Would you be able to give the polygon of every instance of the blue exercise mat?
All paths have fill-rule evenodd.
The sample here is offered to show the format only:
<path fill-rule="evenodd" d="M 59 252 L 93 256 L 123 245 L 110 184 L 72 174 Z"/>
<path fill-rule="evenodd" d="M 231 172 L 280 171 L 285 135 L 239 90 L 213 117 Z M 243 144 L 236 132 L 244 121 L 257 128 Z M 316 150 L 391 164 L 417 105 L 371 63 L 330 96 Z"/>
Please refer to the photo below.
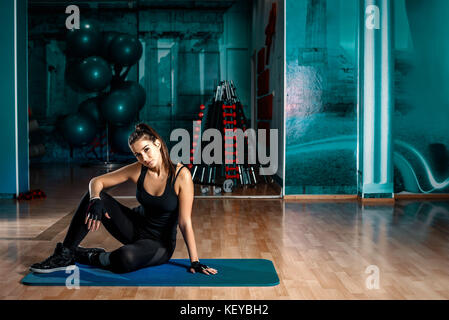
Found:
<path fill-rule="evenodd" d="M 274 286 L 279 284 L 279 279 L 273 264 L 270 260 L 262 259 L 202 259 L 201 263 L 205 264 L 212 268 L 217 269 L 218 273 L 214 275 L 206 275 L 197 273 L 193 274 L 188 271 L 190 264 L 190 259 L 171 259 L 168 263 L 161 265 L 149 267 L 132 272 L 123 274 L 117 274 L 110 271 L 81 264 L 77 264 L 79 271 L 79 286 L 211 286 L 227 286 L 231 287 L 252 286 Z M 21 284 L 39 286 L 66 286 L 66 281 L 72 285 L 77 283 L 73 280 L 78 270 L 68 270 L 66 271 L 58 271 L 46 274 L 42 273 L 30 273 L 21 280 Z"/>

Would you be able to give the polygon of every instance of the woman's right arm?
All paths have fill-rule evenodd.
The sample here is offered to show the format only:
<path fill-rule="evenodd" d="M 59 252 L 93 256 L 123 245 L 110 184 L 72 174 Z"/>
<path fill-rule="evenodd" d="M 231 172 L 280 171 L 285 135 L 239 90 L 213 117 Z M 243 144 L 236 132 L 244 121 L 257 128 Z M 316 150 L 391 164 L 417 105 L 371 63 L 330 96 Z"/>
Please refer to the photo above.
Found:
<path fill-rule="evenodd" d="M 111 172 L 96 177 L 90 180 L 89 185 L 90 198 L 99 197 L 102 190 L 125 182 L 138 174 L 139 170 L 141 166 L 139 162 L 134 163 L 130 164 Z"/>

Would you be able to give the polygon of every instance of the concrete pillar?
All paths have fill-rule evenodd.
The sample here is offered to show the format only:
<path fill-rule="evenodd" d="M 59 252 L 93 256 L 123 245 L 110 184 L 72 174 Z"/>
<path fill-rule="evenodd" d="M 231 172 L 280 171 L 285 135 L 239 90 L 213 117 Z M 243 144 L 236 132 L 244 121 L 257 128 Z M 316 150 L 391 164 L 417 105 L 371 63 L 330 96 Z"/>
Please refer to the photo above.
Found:
<path fill-rule="evenodd" d="M 394 70 L 393 49 L 393 25 L 392 20 L 393 0 L 359 0 L 360 8 L 358 47 L 358 140 L 358 158 L 357 162 L 359 195 L 364 198 L 391 198 L 393 194 L 392 129 L 392 120 L 394 104 L 393 93 L 393 76 Z"/>

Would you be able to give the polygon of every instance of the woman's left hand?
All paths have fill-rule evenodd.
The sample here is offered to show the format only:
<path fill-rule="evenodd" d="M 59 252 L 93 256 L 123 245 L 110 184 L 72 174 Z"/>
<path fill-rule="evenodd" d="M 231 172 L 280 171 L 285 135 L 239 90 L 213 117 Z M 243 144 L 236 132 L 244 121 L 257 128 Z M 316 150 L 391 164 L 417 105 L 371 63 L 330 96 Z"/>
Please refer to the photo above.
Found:
<path fill-rule="evenodd" d="M 190 268 L 190 272 L 193 273 L 199 272 L 207 275 L 214 274 L 218 273 L 217 269 L 211 268 L 199 262 L 200 261 L 196 261 L 192 263 Z"/>

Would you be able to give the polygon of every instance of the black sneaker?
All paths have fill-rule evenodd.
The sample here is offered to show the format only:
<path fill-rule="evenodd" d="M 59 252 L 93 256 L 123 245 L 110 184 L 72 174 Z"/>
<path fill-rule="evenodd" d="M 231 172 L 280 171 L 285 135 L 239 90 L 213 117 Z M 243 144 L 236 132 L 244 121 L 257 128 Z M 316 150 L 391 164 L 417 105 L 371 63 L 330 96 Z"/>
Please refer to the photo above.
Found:
<path fill-rule="evenodd" d="M 86 248 L 79 246 L 75 249 L 75 261 L 82 264 L 89 265 L 97 266 L 101 266 L 100 262 L 98 257 L 100 253 L 106 252 L 106 250 L 102 248 Z"/>
<path fill-rule="evenodd" d="M 74 251 L 70 249 L 63 246 L 62 243 L 58 243 L 54 252 L 52 255 L 42 262 L 33 264 L 30 268 L 30 271 L 38 273 L 49 273 L 57 271 L 66 270 L 67 267 L 75 267 Z"/>

